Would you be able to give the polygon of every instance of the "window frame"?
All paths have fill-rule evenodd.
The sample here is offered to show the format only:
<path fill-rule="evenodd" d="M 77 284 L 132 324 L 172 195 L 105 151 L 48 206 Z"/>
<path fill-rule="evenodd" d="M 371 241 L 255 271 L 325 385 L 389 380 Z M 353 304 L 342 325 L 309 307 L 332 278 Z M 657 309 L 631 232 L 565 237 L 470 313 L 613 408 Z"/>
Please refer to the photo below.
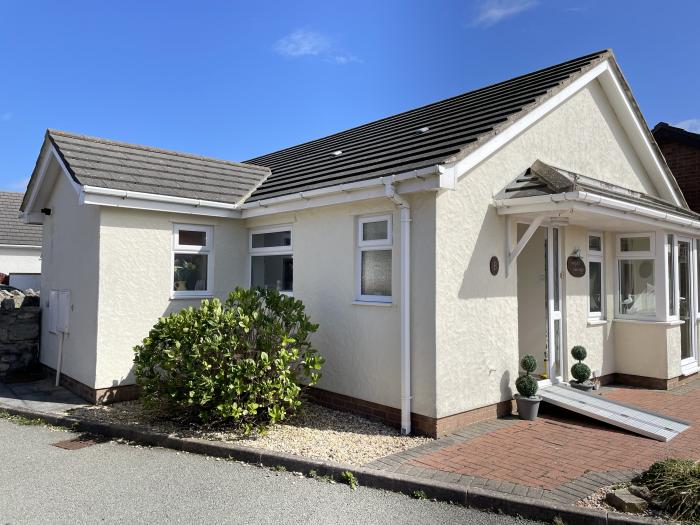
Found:
<path fill-rule="evenodd" d="M 657 314 L 659 306 L 659 285 L 657 281 L 657 265 L 666 263 L 657 260 L 655 246 L 656 241 L 655 232 L 635 232 L 633 233 L 625 233 L 616 235 L 615 279 L 615 292 L 614 317 L 620 319 L 624 319 L 644 321 L 653 321 L 657 319 Z M 654 296 L 655 302 L 655 312 L 646 315 L 634 314 L 622 314 L 620 307 L 621 269 L 620 264 L 622 261 L 633 260 L 642 260 L 645 259 L 652 259 L 654 266 L 653 272 L 655 292 Z M 650 248 L 648 251 L 621 251 L 621 240 L 624 238 L 635 238 L 637 237 L 645 237 L 649 238 Z"/>
<path fill-rule="evenodd" d="M 589 232 L 587 235 L 588 244 L 587 249 L 588 271 L 590 272 L 590 262 L 596 262 L 600 263 L 600 274 L 601 284 L 600 289 L 601 297 L 600 312 L 591 312 L 591 300 L 590 275 L 588 281 L 588 320 L 602 320 L 606 319 L 606 293 L 605 278 L 606 274 L 605 269 L 605 239 L 602 232 Z M 600 250 L 590 250 L 590 237 L 598 237 L 600 240 Z"/>
<path fill-rule="evenodd" d="M 370 215 L 358 217 L 357 221 L 356 240 L 355 297 L 355 302 L 366 303 L 378 303 L 389 304 L 393 303 L 393 271 L 394 257 L 393 234 L 393 218 L 392 214 L 382 214 L 378 215 Z M 362 294 L 362 254 L 366 251 L 387 251 L 388 249 L 391 253 L 391 280 L 391 295 L 374 295 Z M 363 226 L 368 223 L 387 220 L 387 239 L 363 240 Z"/>
<path fill-rule="evenodd" d="M 175 223 L 173 226 L 173 236 L 171 254 L 171 291 L 170 295 L 171 299 L 179 299 L 204 298 L 213 297 L 214 267 L 214 256 L 213 233 L 214 227 L 210 225 Z M 173 289 L 173 278 L 175 270 L 175 259 L 178 254 L 203 254 L 207 255 L 207 269 L 206 290 L 194 290 L 178 291 Z M 204 232 L 206 241 L 205 246 L 189 245 L 183 245 L 179 243 L 179 234 L 180 230 Z"/>
<path fill-rule="evenodd" d="M 247 274 L 248 284 L 248 288 L 252 287 L 252 273 L 253 269 L 252 258 L 256 256 L 291 255 L 293 261 L 294 257 L 293 249 L 294 243 L 294 234 L 292 224 L 284 224 L 275 226 L 263 227 L 258 227 L 249 229 L 248 246 L 248 270 Z M 253 235 L 268 233 L 284 232 L 289 230 L 290 240 L 290 244 L 270 247 L 253 248 Z M 294 279 L 292 279 L 292 290 L 288 291 L 279 290 L 280 294 L 293 297 L 294 293 Z"/>

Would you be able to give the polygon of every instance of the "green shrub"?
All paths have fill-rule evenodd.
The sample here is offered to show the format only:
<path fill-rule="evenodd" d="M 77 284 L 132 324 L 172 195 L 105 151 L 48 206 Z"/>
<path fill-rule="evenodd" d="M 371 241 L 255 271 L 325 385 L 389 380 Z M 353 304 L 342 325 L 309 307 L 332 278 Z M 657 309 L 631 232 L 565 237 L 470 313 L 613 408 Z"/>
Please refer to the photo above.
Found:
<path fill-rule="evenodd" d="M 586 348 L 580 345 L 575 345 L 571 350 L 571 354 L 573 358 L 579 361 L 579 362 L 585 360 L 586 356 L 587 358 L 587 353 Z"/>
<path fill-rule="evenodd" d="M 537 381 L 533 376 L 529 375 L 524 375 L 517 378 L 515 384 L 516 388 L 520 395 L 526 397 L 530 397 L 535 396 L 538 390 L 538 385 Z"/>
<path fill-rule="evenodd" d="M 591 369 L 585 364 L 580 362 L 574 364 L 571 369 L 571 373 L 574 378 L 577 382 L 582 383 L 586 381 L 590 378 L 591 374 Z"/>
<path fill-rule="evenodd" d="M 529 354 L 525 354 L 527 355 L 523 356 L 520 362 L 520 366 L 525 370 L 527 374 L 531 373 L 535 371 L 537 367 L 537 363 L 535 357 Z"/>
<path fill-rule="evenodd" d="M 534 396 L 538 390 L 538 384 L 536 379 L 529 374 L 537 368 L 537 363 L 533 355 L 527 354 L 521 358 L 520 366 L 525 370 L 526 374 L 517 378 L 515 382 L 516 389 L 521 396 L 528 397 Z"/>
<path fill-rule="evenodd" d="M 587 351 L 583 346 L 577 345 L 571 349 L 571 356 L 579 362 L 573 365 L 571 369 L 571 374 L 578 383 L 582 383 L 588 380 L 591 376 L 591 371 L 589 367 L 582 362 L 587 356 Z"/>
<path fill-rule="evenodd" d="M 667 512 L 669 512 L 674 519 L 695 522 L 700 521 L 700 467 L 694 460 L 668 459 L 654 464 L 640 476 L 640 482 L 647 486 L 653 497 L 663 503 Z"/>
<path fill-rule="evenodd" d="M 300 395 L 304 386 L 317 384 L 323 360 L 310 345 L 309 336 L 319 328 L 305 315 L 303 303 L 273 290 L 236 288 L 223 304 L 217 299 L 204 300 L 198 308 L 189 307 L 158 321 L 142 344 L 135 347 L 135 373 L 145 405 L 189 421 L 232 424 L 248 432 L 282 420 L 296 411 L 301 405 Z"/>

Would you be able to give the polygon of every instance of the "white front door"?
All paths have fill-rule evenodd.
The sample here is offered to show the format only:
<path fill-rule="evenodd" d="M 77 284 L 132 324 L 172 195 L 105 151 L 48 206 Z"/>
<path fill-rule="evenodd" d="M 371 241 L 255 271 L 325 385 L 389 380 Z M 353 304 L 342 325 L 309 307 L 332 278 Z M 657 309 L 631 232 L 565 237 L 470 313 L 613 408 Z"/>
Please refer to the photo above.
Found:
<path fill-rule="evenodd" d="M 681 328 L 681 367 L 688 367 L 697 363 L 697 299 L 695 295 L 694 276 L 698 274 L 693 271 L 692 256 L 693 248 L 692 239 L 680 237 L 677 240 L 678 303 L 678 309 L 679 319 L 684 322 Z"/>
<path fill-rule="evenodd" d="M 547 370 L 549 380 L 553 383 L 561 382 L 563 378 L 563 357 L 562 353 L 563 339 L 563 332 L 561 270 L 561 251 L 560 232 L 559 228 L 548 226 L 546 240 L 546 297 L 547 319 L 547 336 L 546 340 L 548 365 Z"/>

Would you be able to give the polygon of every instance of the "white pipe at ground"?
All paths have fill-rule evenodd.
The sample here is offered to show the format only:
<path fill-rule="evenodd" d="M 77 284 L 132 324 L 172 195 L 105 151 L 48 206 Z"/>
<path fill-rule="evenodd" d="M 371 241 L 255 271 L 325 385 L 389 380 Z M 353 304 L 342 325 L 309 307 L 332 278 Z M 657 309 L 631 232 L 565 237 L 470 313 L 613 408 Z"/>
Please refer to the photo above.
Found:
<path fill-rule="evenodd" d="M 400 255 L 401 304 L 400 309 L 400 339 L 401 357 L 400 361 L 401 377 L 401 433 L 406 435 L 411 433 L 411 338 L 410 291 L 410 274 L 411 211 L 409 203 L 395 191 L 393 183 L 387 183 L 385 187 L 387 196 L 400 208 L 400 236 L 401 240 Z"/>
<path fill-rule="evenodd" d="M 56 371 L 55 386 L 58 387 L 60 383 L 60 377 L 62 365 L 63 341 L 64 343 L 64 332 L 61 331 L 60 336 L 58 349 L 57 362 Z"/>

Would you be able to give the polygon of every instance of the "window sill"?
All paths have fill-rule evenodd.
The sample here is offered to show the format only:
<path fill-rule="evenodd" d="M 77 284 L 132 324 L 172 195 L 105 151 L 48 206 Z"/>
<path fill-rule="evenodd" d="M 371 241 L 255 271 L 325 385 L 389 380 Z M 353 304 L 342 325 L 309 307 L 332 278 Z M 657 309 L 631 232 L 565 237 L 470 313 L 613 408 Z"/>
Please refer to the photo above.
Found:
<path fill-rule="evenodd" d="M 367 306 L 374 306 L 389 307 L 393 306 L 393 302 L 372 301 L 368 301 L 356 300 L 351 303 L 352 305 Z"/>
<path fill-rule="evenodd" d="M 171 294 L 170 297 L 171 300 L 189 300 L 206 299 L 213 298 L 214 294 L 209 292 L 205 292 L 200 294 L 186 295 L 181 295 Z"/>
<path fill-rule="evenodd" d="M 678 320 L 664 321 L 658 321 L 651 319 L 648 320 L 638 319 L 615 318 L 614 322 L 618 323 L 641 324 L 649 324 L 665 326 L 679 326 L 685 323 L 683 321 Z"/>
<path fill-rule="evenodd" d="M 687 365 L 681 367 L 681 375 L 684 376 L 688 376 L 696 373 L 700 371 L 700 367 L 697 362 L 694 362 Z"/>
<path fill-rule="evenodd" d="M 596 326 L 602 326 L 607 324 L 608 320 L 601 318 L 589 318 L 587 321 L 587 326 L 591 327 Z"/>

